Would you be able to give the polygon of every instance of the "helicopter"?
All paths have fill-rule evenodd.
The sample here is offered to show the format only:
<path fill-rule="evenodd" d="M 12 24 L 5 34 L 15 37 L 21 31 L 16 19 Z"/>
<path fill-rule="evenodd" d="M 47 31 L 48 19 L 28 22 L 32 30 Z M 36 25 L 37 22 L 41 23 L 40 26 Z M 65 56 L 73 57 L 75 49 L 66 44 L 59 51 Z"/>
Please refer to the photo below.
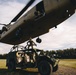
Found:
<path fill-rule="evenodd" d="M 39 43 L 41 43 L 41 38 L 40 40 L 39 36 L 49 32 L 49 28 L 50 29 L 54 27 L 57 28 L 57 25 L 61 23 L 70 17 L 75 13 L 76 5 L 76 0 L 49 0 L 45 1 L 47 0 L 42 0 L 39 2 L 25 14 L 22 16 L 23 13 L 27 11 L 36 0 L 30 0 L 27 4 L 17 15 L 18 16 L 14 16 L 16 17 L 12 19 L 10 23 L 6 25 L 7 24 L 2 24 L 4 25 L 0 33 L 1 33 L 0 36 L 0 42 L 8 44 L 15 45 L 20 44 L 28 40 L 29 40 L 30 36 L 32 38 L 38 37 L 36 41 Z M 14 24 L 11 23 L 14 22 Z"/>

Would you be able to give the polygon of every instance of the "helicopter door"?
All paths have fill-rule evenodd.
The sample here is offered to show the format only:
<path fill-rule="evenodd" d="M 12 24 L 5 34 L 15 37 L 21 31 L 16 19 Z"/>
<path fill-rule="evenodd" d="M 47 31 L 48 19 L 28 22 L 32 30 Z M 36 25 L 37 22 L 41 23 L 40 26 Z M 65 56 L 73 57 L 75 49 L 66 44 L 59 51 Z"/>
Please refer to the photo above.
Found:
<path fill-rule="evenodd" d="M 42 1 L 36 5 L 36 10 L 34 14 L 35 14 L 35 19 L 38 19 L 44 16 L 45 16 L 45 12 L 44 5 L 43 1 Z"/>

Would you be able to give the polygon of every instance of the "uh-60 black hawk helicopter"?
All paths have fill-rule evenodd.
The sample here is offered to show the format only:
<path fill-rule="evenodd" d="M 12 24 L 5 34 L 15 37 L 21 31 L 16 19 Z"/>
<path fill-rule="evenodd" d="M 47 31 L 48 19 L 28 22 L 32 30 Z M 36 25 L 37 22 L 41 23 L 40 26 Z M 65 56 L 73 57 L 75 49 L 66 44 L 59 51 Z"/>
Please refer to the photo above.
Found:
<path fill-rule="evenodd" d="M 75 13 L 76 5 L 76 0 L 42 0 L 39 2 L 25 14 L 21 17 L 22 14 L 30 8 L 28 7 L 32 7 L 30 6 L 37 0 L 30 0 L 28 3 L 15 18 L 11 20 L 11 21 L 8 25 L 4 24 L 2 25 L 4 25 L 1 31 L 0 32 L 1 33 L 0 36 L 0 42 L 6 43 L 9 44 L 16 45 L 24 42 L 28 40 L 29 40 L 30 36 L 32 38 L 38 37 L 36 41 L 39 43 L 41 43 L 41 38 L 40 40 L 39 36 L 48 32 L 49 32 L 49 29 L 53 27 L 56 27 L 57 29 L 57 25 L 64 21 L 70 17 Z M 43 75 L 50 75 L 50 72 L 54 70 L 51 69 L 54 69 L 54 65 L 53 64 L 55 63 L 51 64 L 51 62 L 54 62 L 51 59 L 46 56 L 45 58 L 49 59 L 49 61 L 48 61 L 43 58 L 44 60 L 41 61 L 39 65 L 42 67 L 39 67 L 39 72 Z M 25 52 L 25 53 L 29 53 L 31 52 L 30 49 L 26 49 Z M 35 50 L 33 49 L 31 50 L 35 52 Z M 49 68 L 50 66 L 51 65 L 52 65 L 51 67 L 53 68 Z M 13 25 L 12 22 L 15 22 Z M 16 66 L 12 67 L 15 68 L 15 67 Z M 43 64 L 42 66 L 40 65 Z M 44 61 L 44 65 L 43 63 Z M 50 65 L 49 64 L 50 62 Z M 45 65 L 47 66 L 44 66 Z M 10 69 L 10 66 L 9 67 Z M 46 70 L 47 69 L 49 70 Z"/>

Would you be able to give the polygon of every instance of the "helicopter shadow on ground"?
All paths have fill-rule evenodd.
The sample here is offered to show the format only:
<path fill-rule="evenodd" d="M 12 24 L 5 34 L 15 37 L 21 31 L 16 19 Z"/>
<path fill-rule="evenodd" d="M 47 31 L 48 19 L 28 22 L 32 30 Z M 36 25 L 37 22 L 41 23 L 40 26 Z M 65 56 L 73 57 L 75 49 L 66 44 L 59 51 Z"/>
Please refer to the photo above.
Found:
<path fill-rule="evenodd" d="M 31 72 L 27 72 L 23 70 L 10 71 L 6 69 L 0 69 L 0 75 L 41 75 L 38 73 Z"/>

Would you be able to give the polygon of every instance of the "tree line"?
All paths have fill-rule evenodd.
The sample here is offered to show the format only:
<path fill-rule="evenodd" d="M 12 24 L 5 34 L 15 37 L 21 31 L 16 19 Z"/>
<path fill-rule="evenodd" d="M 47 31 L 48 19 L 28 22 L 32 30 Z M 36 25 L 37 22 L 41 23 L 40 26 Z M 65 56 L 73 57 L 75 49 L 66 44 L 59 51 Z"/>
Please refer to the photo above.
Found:
<path fill-rule="evenodd" d="M 62 59 L 76 59 L 76 49 L 72 48 L 68 49 L 58 50 L 45 50 L 47 51 L 42 50 L 41 52 L 42 56 L 43 54 L 48 56 L 57 58 Z M 3 54 L 5 55 L 0 54 L 0 59 L 6 59 L 7 55 L 8 54 Z"/>
<path fill-rule="evenodd" d="M 47 52 L 45 53 L 51 57 L 52 56 L 56 58 L 63 59 L 76 59 L 76 49 L 72 48 L 69 49 L 59 50 L 45 51 Z"/>
<path fill-rule="evenodd" d="M 0 54 L 0 59 L 6 59 L 7 58 L 7 54 Z"/>

